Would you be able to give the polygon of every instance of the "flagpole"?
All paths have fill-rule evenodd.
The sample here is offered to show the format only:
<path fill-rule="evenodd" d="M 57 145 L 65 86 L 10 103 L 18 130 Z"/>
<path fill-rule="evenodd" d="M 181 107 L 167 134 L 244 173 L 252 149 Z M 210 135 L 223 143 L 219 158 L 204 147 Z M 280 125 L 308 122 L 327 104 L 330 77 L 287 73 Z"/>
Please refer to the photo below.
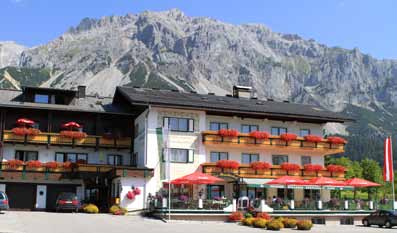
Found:
<path fill-rule="evenodd" d="M 390 147 L 391 155 L 391 165 L 392 179 L 391 183 L 392 181 L 392 196 L 393 200 L 392 207 L 394 211 L 396 209 L 395 202 L 395 196 L 394 179 L 395 179 L 394 176 L 394 167 L 393 169 L 394 164 L 393 164 L 394 162 L 393 157 L 392 142 L 392 138 L 390 135 L 390 141 L 391 149 Z"/>

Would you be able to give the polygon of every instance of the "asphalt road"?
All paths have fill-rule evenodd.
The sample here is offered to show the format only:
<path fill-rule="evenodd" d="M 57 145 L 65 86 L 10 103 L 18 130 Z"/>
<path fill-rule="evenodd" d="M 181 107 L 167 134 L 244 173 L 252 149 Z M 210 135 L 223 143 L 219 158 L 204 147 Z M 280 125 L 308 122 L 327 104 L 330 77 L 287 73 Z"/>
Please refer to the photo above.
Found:
<path fill-rule="evenodd" d="M 142 218 L 138 216 L 114 216 L 106 214 L 60 213 L 32 212 L 16 212 L 10 211 L 0 215 L 0 233 L 88 233 L 92 232 L 99 233 L 124 233 L 128 232 L 147 233 L 163 233 L 167 232 L 178 233 L 223 233 L 235 233 L 239 232 L 243 233 L 256 232 L 271 232 L 260 229 L 241 226 L 234 223 L 210 222 L 200 222 L 174 221 L 166 223 L 159 220 Z M 310 232 L 315 233 L 331 233 L 335 232 L 344 233 L 348 233 L 385 232 L 397 232 L 397 228 L 389 229 L 374 227 L 369 228 L 361 226 L 327 226 L 315 225 Z M 300 232 L 296 230 L 282 229 L 281 232 Z"/>

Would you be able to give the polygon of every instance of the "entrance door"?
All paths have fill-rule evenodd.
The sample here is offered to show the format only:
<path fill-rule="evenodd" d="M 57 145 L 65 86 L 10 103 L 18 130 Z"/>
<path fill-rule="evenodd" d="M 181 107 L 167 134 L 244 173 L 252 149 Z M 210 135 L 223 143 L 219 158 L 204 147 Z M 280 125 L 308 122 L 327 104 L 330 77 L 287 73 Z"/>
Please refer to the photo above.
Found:
<path fill-rule="evenodd" d="M 32 210 L 35 208 L 36 196 L 36 185 L 34 184 L 22 183 L 7 183 L 6 186 L 6 193 L 8 197 L 9 201 L 9 205 L 11 209 L 20 210 Z"/>
<path fill-rule="evenodd" d="M 47 185 L 47 192 L 46 209 L 49 210 L 55 210 L 56 206 L 56 200 L 59 194 L 63 192 L 69 192 L 76 193 L 76 185 L 71 185 L 57 184 L 53 184 L 51 185 Z"/>

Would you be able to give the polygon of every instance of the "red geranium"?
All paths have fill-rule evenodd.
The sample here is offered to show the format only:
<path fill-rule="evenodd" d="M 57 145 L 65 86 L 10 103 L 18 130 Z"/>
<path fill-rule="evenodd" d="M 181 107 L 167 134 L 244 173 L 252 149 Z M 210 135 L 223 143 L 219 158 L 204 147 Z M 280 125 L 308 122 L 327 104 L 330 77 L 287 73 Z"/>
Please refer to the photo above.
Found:
<path fill-rule="evenodd" d="M 233 221 L 234 222 L 239 221 L 243 218 L 243 214 L 240 212 L 232 212 L 229 216 L 229 221 Z"/>
<path fill-rule="evenodd" d="M 256 218 L 262 218 L 260 219 L 270 220 L 271 218 L 271 217 L 268 213 L 264 212 L 259 212 L 256 214 Z"/>
<path fill-rule="evenodd" d="M 297 164 L 289 163 L 282 163 L 280 167 L 281 167 L 282 170 L 289 171 L 299 171 L 301 167 Z"/>
<path fill-rule="evenodd" d="M 139 188 L 135 188 L 133 191 L 135 195 L 140 195 L 141 191 Z"/>
<path fill-rule="evenodd" d="M 240 164 L 238 161 L 232 160 L 219 160 L 218 162 L 217 160 L 216 166 L 222 168 L 226 168 L 235 169 L 239 168 Z"/>
<path fill-rule="evenodd" d="M 249 133 L 249 136 L 253 137 L 257 139 L 268 139 L 270 135 L 268 132 L 254 131 L 253 131 Z"/>
<path fill-rule="evenodd" d="M 322 165 L 318 164 L 308 164 L 304 165 L 304 170 L 309 171 L 313 171 L 317 172 L 322 170 L 325 168 Z"/>
<path fill-rule="evenodd" d="M 280 139 L 287 142 L 290 141 L 295 140 L 297 139 L 297 135 L 292 133 L 285 133 L 280 135 Z"/>
<path fill-rule="evenodd" d="M 255 170 L 266 170 L 271 168 L 271 164 L 267 162 L 255 161 L 257 162 L 252 162 L 250 165 L 251 168 Z"/>
<path fill-rule="evenodd" d="M 49 161 L 51 162 L 46 162 L 44 165 L 44 167 L 51 169 L 56 169 L 58 167 L 58 163 L 54 161 Z"/>
<path fill-rule="evenodd" d="M 135 193 L 132 191 L 128 191 L 127 195 L 126 195 L 129 200 L 131 200 L 135 199 Z"/>
<path fill-rule="evenodd" d="M 9 167 L 12 168 L 16 168 L 23 165 L 25 163 L 21 160 L 8 160 L 7 162 Z"/>
<path fill-rule="evenodd" d="M 15 127 L 17 128 L 13 128 L 12 131 L 15 135 L 23 136 L 28 135 L 38 135 L 40 132 L 40 130 L 33 128 L 19 127 Z"/>
<path fill-rule="evenodd" d="M 347 142 L 344 138 L 333 136 L 332 137 L 328 137 L 327 139 L 329 143 L 330 142 L 332 144 L 346 144 Z"/>
<path fill-rule="evenodd" d="M 88 135 L 84 132 L 76 131 L 72 131 L 64 130 L 66 131 L 62 131 L 61 130 L 60 135 L 63 137 L 79 139 L 86 138 L 87 136 Z"/>
<path fill-rule="evenodd" d="M 323 139 L 322 137 L 315 135 L 308 135 L 304 136 L 304 139 L 309 142 L 312 142 L 317 143 L 322 141 Z"/>
<path fill-rule="evenodd" d="M 42 163 L 40 161 L 36 160 L 31 160 L 26 163 L 27 167 L 32 168 L 38 168 L 42 166 Z"/>
<path fill-rule="evenodd" d="M 327 168 L 328 171 L 331 172 L 345 172 L 346 168 L 344 166 L 340 165 L 328 165 Z"/>
<path fill-rule="evenodd" d="M 239 133 L 237 130 L 233 129 L 222 129 L 218 131 L 218 134 L 224 137 L 236 137 L 240 134 Z"/>
<path fill-rule="evenodd" d="M 67 162 L 62 163 L 62 166 L 65 168 L 71 168 L 72 167 L 72 163 L 69 161 L 65 161 Z"/>

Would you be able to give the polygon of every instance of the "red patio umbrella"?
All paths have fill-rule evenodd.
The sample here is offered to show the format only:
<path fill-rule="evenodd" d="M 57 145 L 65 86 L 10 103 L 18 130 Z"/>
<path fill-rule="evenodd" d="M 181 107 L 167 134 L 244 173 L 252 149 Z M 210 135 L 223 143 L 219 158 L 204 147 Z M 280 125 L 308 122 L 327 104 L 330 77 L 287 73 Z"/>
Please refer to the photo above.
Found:
<path fill-rule="evenodd" d="M 69 122 L 62 125 L 62 128 L 81 128 L 81 125 L 77 123 L 72 121 L 73 122 Z"/>
<path fill-rule="evenodd" d="M 353 178 L 346 181 L 345 182 L 346 185 L 351 186 L 358 188 L 373 187 L 381 186 L 380 184 L 369 181 L 364 179 L 357 178 Z"/>
<path fill-rule="evenodd" d="M 283 176 L 279 178 L 278 178 L 266 183 L 266 184 L 271 185 L 284 185 L 284 199 L 287 199 L 287 193 L 288 185 L 303 185 L 307 183 L 306 181 L 301 179 L 301 178 L 289 176 Z"/>
<path fill-rule="evenodd" d="M 220 178 L 210 175 L 199 172 L 194 172 L 194 173 L 175 179 L 171 181 L 171 184 L 211 184 L 221 182 L 225 181 L 224 180 Z"/>
<path fill-rule="evenodd" d="M 332 178 L 324 177 L 316 177 L 318 178 L 313 178 L 308 181 L 307 184 L 311 185 L 328 186 L 338 186 L 336 187 L 346 186 L 346 184 L 344 182 L 336 180 Z"/>
<path fill-rule="evenodd" d="M 25 118 L 20 118 L 15 122 L 19 125 L 33 125 L 35 122 L 29 119 Z"/>

